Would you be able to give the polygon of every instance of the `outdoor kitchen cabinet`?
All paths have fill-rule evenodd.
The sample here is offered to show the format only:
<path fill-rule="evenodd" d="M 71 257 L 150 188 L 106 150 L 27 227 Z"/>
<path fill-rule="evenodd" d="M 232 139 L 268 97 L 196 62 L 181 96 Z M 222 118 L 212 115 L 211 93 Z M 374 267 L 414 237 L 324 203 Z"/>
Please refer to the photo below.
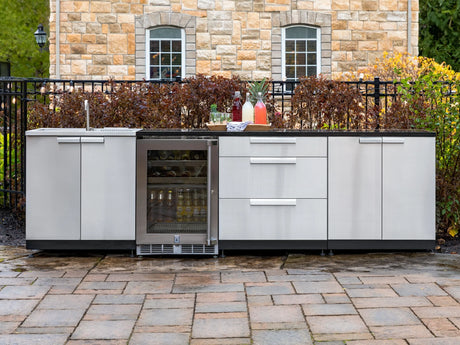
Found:
<path fill-rule="evenodd" d="M 246 137 L 220 137 L 219 144 L 219 245 L 221 249 L 294 249 L 298 248 L 325 249 L 327 237 L 327 137 L 275 137 L 248 136 Z"/>
<path fill-rule="evenodd" d="M 328 248 L 333 249 L 421 249 L 432 248 L 435 238 L 435 138 L 410 136 L 403 137 L 389 136 L 350 136 L 346 137 L 329 137 L 328 150 Z"/>
<path fill-rule="evenodd" d="M 86 132 L 78 129 L 42 129 L 27 132 L 27 154 L 26 161 L 27 177 L 26 240 L 28 248 L 48 249 L 135 249 L 135 199 L 136 143 L 135 130 L 103 130 Z"/>

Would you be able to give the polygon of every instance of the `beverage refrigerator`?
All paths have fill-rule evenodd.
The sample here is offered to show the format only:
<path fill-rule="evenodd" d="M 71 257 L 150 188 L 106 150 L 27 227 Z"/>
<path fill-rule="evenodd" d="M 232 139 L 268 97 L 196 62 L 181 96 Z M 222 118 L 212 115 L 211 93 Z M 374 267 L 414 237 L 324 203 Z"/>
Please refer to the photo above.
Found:
<path fill-rule="evenodd" d="M 218 183 L 218 140 L 209 137 L 179 138 L 168 138 L 151 136 L 145 131 L 140 131 L 138 135 L 137 146 L 136 246 L 138 255 L 192 254 L 205 255 L 218 255 L 217 239 L 218 235 L 218 195 L 217 191 Z"/>

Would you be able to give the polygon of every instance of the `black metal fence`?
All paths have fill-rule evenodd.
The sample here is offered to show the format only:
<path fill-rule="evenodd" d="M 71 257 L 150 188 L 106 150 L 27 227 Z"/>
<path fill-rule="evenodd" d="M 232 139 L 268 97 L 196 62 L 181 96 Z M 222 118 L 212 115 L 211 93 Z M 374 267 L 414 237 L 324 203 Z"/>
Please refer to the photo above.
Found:
<path fill-rule="evenodd" d="M 2 120 L 1 126 L 0 143 L 0 207 L 17 208 L 23 206 L 25 191 L 25 131 L 27 130 L 28 108 L 32 102 L 40 102 L 46 104 L 50 102 L 50 97 L 69 92 L 80 88 L 88 92 L 102 92 L 110 94 L 115 86 L 124 83 L 138 83 L 142 81 L 75 80 L 24 79 L 12 78 L 0 78 L 0 116 Z M 377 78 L 371 81 L 346 82 L 356 87 L 363 97 L 365 111 L 380 104 L 384 109 L 392 97 L 396 97 L 396 88 L 394 82 L 381 81 Z M 278 104 L 278 108 L 283 113 L 291 108 L 291 99 L 297 82 L 270 81 L 270 91 Z"/>

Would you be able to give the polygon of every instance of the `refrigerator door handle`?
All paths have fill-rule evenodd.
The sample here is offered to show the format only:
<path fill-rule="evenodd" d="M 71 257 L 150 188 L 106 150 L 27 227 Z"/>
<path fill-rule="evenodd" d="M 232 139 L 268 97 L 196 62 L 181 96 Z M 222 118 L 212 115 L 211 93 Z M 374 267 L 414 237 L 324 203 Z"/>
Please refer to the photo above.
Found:
<path fill-rule="evenodd" d="M 211 244 L 211 210 L 212 204 L 211 200 L 212 196 L 211 185 L 212 163 L 212 145 L 216 145 L 216 141 L 212 140 L 208 140 L 207 143 L 208 162 L 207 169 L 207 237 L 206 242 L 207 240 L 207 245 L 210 246 Z"/>

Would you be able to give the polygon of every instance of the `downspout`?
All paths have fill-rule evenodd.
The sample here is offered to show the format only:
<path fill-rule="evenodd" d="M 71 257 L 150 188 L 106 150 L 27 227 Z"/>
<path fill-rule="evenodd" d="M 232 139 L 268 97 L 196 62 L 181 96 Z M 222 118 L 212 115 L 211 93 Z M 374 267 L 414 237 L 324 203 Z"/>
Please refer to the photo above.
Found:
<path fill-rule="evenodd" d="M 60 0 L 56 0 L 56 60 L 56 79 L 60 79 Z"/>
<path fill-rule="evenodd" d="M 407 23 L 407 52 L 408 54 L 412 54 L 411 39 L 411 34 L 412 18 L 411 13 L 412 15 L 412 8 L 411 4 L 412 0 L 407 0 L 407 16 L 408 14 Z"/>

